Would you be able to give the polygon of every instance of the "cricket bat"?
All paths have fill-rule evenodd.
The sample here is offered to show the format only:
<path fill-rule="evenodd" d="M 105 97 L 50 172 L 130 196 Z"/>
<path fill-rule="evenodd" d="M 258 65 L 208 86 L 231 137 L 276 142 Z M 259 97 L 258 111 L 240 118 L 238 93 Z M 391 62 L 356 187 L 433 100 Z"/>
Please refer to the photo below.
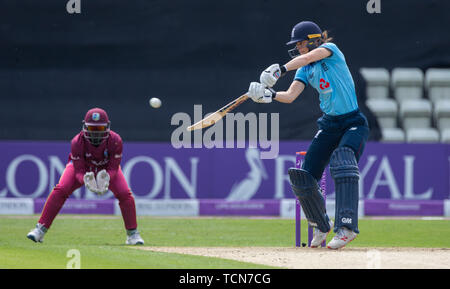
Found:
<path fill-rule="evenodd" d="M 188 127 L 187 128 L 188 131 L 191 131 L 208 127 L 214 124 L 221 119 L 228 113 L 248 99 L 248 95 L 244 94 L 226 105 L 210 115 L 194 124 Z"/>

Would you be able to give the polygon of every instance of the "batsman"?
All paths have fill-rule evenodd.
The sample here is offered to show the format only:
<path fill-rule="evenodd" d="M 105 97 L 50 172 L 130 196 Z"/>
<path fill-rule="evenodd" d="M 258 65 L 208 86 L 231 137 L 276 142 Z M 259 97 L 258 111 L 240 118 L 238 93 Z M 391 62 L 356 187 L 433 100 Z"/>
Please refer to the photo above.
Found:
<path fill-rule="evenodd" d="M 270 103 L 274 100 L 284 103 L 292 103 L 303 91 L 307 85 L 311 85 L 319 93 L 320 105 L 323 115 L 317 120 L 318 130 L 308 149 L 301 169 L 289 168 L 290 183 L 294 193 L 298 198 L 309 224 L 314 227 L 313 238 L 310 247 L 318 247 L 325 240 L 333 225 L 326 212 L 326 208 L 318 183 L 326 166 L 330 164 L 330 172 L 335 184 L 336 202 L 334 231 L 336 235 L 326 246 L 330 249 L 340 249 L 356 238 L 359 233 L 358 226 L 358 208 L 359 194 L 358 190 L 359 174 L 358 162 L 363 152 L 369 133 L 367 118 L 359 111 L 353 78 L 346 63 L 344 55 L 328 35 L 328 31 L 322 31 L 318 25 L 310 21 L 302 21 L 293 27 L 291 39 L 287 44 L 296 46 L 288 51 L 292 59 L 284 65 L 274 64 L 270 66 L 261 73 L 260 82 L 251 82 L 248 94 L 253 101 L 260 103 Z M 287 91 L 276 91 L 272 88 L 280 77 L 292 70 L 296 70 L 294 79 Z"/>

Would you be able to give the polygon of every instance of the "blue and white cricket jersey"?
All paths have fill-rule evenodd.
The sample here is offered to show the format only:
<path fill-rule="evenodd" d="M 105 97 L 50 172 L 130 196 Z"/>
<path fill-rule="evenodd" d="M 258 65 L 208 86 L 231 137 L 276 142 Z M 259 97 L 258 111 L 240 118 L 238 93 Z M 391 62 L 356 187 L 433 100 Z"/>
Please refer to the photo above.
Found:
<path fill-rule="evenodd" d="M 334 43 L 324 43 L 318 47 L 326 48 L 333 53 L 330 56 L 321 60 L 300 68 L 297 71 L 294 80 L 300 81 L 307 85 L 309 84 L 319 92 L 320 103 L 320 107 L 323 112 L 328 115 L 340 115 L 348 113 L 357 109 L 358 105 L 355 90 L 354 81 L 348 68 L 343 54 Z"/>

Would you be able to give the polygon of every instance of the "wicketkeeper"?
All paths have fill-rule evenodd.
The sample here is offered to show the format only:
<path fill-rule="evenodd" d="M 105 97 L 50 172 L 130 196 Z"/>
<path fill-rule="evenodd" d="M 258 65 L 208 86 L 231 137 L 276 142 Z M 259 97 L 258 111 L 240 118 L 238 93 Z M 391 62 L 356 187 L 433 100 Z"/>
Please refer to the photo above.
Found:
<path fill-rule="evenodd" d="M 285 103 L 291 103 L 300 95 L 306 86 L 310 85 L 319 92 L 320 107 L 324 114 L 317 122 L 319 129 L 308 149 L 301 169 L 289 169 L 290 180 L 294 193 L 299 199 L 302 207 L 310 225 L 315 228 L 311 247 L 318 247 L 325 240 L 333 225 L 327 214 L 322 195 L 318 183 L 327 164 L 329 163 L 331 175 L 334 180 L 336 193 L 336 209 L 334 229 L 336 235 L 326 246 L 331 249 L 342 248 L 356 237 L 359 232 L 358 227 L 358 204 L 359 196 L 358 187 L 359 173 L 358 162 L 363 151 L 369 134 L 368 122 L 364 115 L 359 111 L 353 79 L 346 63 L 344 55 L 335 44 L 330 42 L 327 31 L 322 32 L 318 25 L 309 21 L 303 21 L 294 26 L 290 41 L 286 44 L 296 46 L 288 52 L 293 59 L 284 65 L 274 64 L 263 71 L 260 77 L 260 82 L 251 82 L 249 89 L 249 95 L 255 102 L 264 103 L 269 103 L 273 100 Z M 279 77 L 292 70 L 297 70 L 294 79 L 288 90 L 276 92 L 272 89 Z"/>
<path fill-rule="evenodd" d="M 93 108 L 86 113 L 82 126 L 82 131 L 71 140 L 71 151 L 67 165 L 58 183 L 48 197 L 39 220 L 35 228 L 28 233 L 27 238 L 37 242 L 42 242 L 45 234 L 67 199 L 73 192 L 84 184 L 86 188 L 100 196 L 110 190 L 118 200 L 127 234 L 126 244 L 130 245 L 145 244 L 137 229 L 136 211 L 134 198 L 120 167 L 123 145 L 121 137 L 110 129 L 110 122 L 107 114 L 103 109 Z"/>

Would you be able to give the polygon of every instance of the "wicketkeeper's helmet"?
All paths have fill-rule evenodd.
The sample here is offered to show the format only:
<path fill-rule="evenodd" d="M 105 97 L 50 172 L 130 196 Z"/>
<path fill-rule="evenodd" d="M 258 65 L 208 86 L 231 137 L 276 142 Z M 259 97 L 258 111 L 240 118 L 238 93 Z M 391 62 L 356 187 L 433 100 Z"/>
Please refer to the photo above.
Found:
<path fill-rule="evenodd" d="M 110 122 L 107 113 L 102 109 L 98 108 L 94 108 L 89 110 L 86 114 L 84 119 L 82 122 L 83 135 L 90 143 L 96 146 L 100 144 L 109 137 L 110 127 Z"/>

